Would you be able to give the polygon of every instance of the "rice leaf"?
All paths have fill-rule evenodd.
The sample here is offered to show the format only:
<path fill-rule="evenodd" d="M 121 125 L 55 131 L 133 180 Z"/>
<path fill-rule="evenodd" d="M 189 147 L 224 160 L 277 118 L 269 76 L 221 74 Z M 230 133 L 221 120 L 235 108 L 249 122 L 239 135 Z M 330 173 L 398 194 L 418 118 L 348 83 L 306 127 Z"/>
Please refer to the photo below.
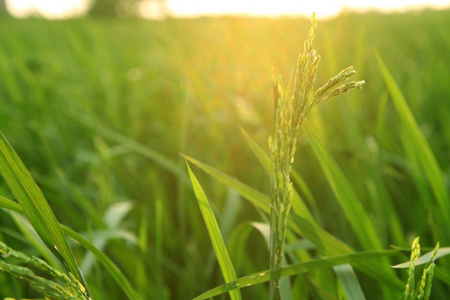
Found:
<path fill-rule="evenodd" d="M 140 298 L 136 292 L 131 286 L 127 279 L 123 274 L 117 267 L 105 254 L 100 251 L 92 244 L 81 235 L 76 232 L 70 228 L 60 223 L 63 232 L 73 240 L 92 253 L 96 258 L 105 268 L 111 276 L 121 288 L 130 300 L 140 300 Z M 0 207 L 17 212 L 18 213 L 25 214 L 21 206 L 13 201 L 5 197 L 0 196 Z"/>
<path fill-rule="evenodd" d="M 241 204 L 240 195 L 235 191 L 227 187 L 227 195 L 225 201 L 225 207 L 223 211 L 223 215 L 221 217 L 218 221 L 220 231 L 224 240 L 228 240 L 230 233 L 236 222 L 239 213 L 241 208 Z M 216 256 L 213 249 L 211 249 L 205 264 L 204 278 L 210 278 L 212 273 L 213 273 L 216 261 Z M 233 264 L 236 266 L 236 263 Z"/>
<path fill-rule="evenodd" d="M 229 176 L 218 170 L 195 159 L 183 154 L 181 154 L 185 159 L 194 164 L 205 172 L 213 177 L 220 182 L 231 188 L 260 208 L 264 210 L 266 213 L 270 213 L 270 198 L 266 195 L 252 188 L 236 179 Z"/>
<path fill-rule="evenodd" d="M 215 178 L 220 182 L 231 188 L 237 192 L 257 206 L 261 208 L 268 213 L 270 212 L 270 198 L 266 195 L 227 175 L 222 172 L 186 155 L 183 154 L 181 155 L 207 173 Z M 302 215 L 310 221 L 314 223 L 314 220 L 308 209 L 300 199 L 294 198 L 295 205 L 293 205 L 294 211 Z M 299 195 L 295 193 L 297 197 Z"/>
<path fill-rule="evenodd" d="M 24 214 L 22 207 L 17 203 L 5 197 L 0 195 L 0 207 L 6 209 L 21 213 L 22 214 Z"/>
<path fill-rule="evenodd" d="M 270 159 L 268 155 L 251 137 L 245 130 L 244 128 L 240 127 L 241 132 L 251 149 L 263 167 L 266 172 L 266 173 L 270 174 L 271 172 L 271 163 Z"/>
<path fill-rule="evenodd" d="M 27 218 L 27 217 L 22 214 L 17 213 L 13 211 L 9 211 L 10 215 L 14 221 L 21 233 L 26 239 L 34 249 L 36 249 L 39 254 L 51 265 L 60 270 L 64 268 L 61 263 L 46 246 L 39 237 L 31 224 Z"/>
<path fill-rule="evenodd" d="M 307 137 L 317 157 L 338 200 L 353 228 L 358 238 L 365 249 L 382 249 L 381 243 L 369 218 L 347 179 L 342 171 L 318 137 L 313 131 L 309 123 L 307 121 L 303 127 L 307 135 Z M 387 270 L 378 265 L 371 263 L 363 262 L 364 266 L 360 265 L 358 269 L 375 278 L 391 286 L 398 288 L 402 285 L 400 280 L 396 277 L 394 273 Z M 328 248 L 327 254 L 338 254 L 332 249 Z M 308 239 L 314 243 L 313 239 L 305 235 Z"/>
<path fill-rule="evenodd" d="M 335 255 L 352 253 L 354 251 L 350 247 L 343 242 L 321 228 L 318 225 L 303 218 L 292 212 L 289 216 L 290 221 L 288 224 L 293 231 L 309 240 L 316 245 L 318 249 L 328 255 Z M 270 213 L 270 198 L 266 195 L 259 192 L 237 180 L 210 166 L 200 162 L 190 157 L 182 155 L 188 160 L 213 177 L 220 182 L 233 189 L 266 213 Z M 378 264 L 370 261 L 362 262 L 357 265 L 358 270 L 394 288 L 403 288 L 403 284 L 395 275 L 383 268 Z"/>
<path fill-rule="evenodd" d="M 215 217 L 208 200 L 200 184 L 191 169 L 187 161 L 186 162 L 188 172 L 191 179 L 195 194 L 200 208 L 214 249 L 223 275 L 226 282 L 228 282 L 236 280 L 236 274 L 230 258 L 227 251 Z M 239 290 L 234 290 L 229 292 L 232 300 L 240 300 L 241 296 Z"/>
<path fill-rule="evenodd" d="M 291 214 L 292 222 L 292 229 L 313 243 L 316 247 L 327 255 L 334 255 L 349 254 L 355 251 L 349 246 L 317 225 L 309 222 L 303 218 L 294 214 Z M 379 281 L 395 289 L 403 289 L 403 282 L 391 272 L 385 270 L 385 268 L 381 267 L 379 263 L 370 261 L 362 261 L 354 265 L 358 270 Z"/>
<path fill-rule="evenodd" d="M 277 272 L 281 277 L 292 276 L 308 272 L 314 270 L 330 267 L 337 265 L 359 262 L 363 260 L 367 260 L 389 256 L 398 254 L 400 252 L 396 250 L 379 250 L 381 251 L 362 252 L 319 259 L 311 260 L 309 261 L 291 265 L 275 270 L 266 270 L 242 277 L 235 281 L 233 281 L 210 290 L 195 298 L 194 300 L 198 300 L 207 299 L 230 291 L 238 288 L 242 288 L 266 282 L 270 280 L 272 273 Z"/>
<path fill-rule="evenodd" d="M 247 221 L 240 224 L 234 228 L 228 240 L 228 249 L 230 254 L 234 259 L 234 265 L 237 271 L 241 270 L 248 261 L 248 257 L 247 257 L 241 253 L 245 253 L 246 243 L 248 239 L 251 232 L 258 228 L 258 224 L 262 224 L 257 222 L 251 222 Z M 261 234 L 263 233 L 258 230 Z"/>
<path fill-rule="evenodd" d="M 73 240 L 78 243 L 86 249 L 89 250 L 104 267 L 115 281 L 121 288 L 130 300 L 140 300 L 141 298 L 137 293 L 132 287 L 127 279 L 114 263 L 102 252 L 99 250 L 91 243 L 81 235 L 76 232 L 70 228 L 66 226 L 62 225 L 62 228 L 65 234 Z"/>
<path fill-rule="evenodd" d="M 428 143 L 415 120 L 413 115 L 399 87 L 390 73 L 380 56 L 376 54 L 380 70 L 390 93 L 392 100 L 401 120 L 403 126 L 410 136 L 411 149 L 416 152 L 416 156 L 419 158 L 419 162 L 428 179 L 439 206 L 441 212 L 446 220 L 450 219 L 450 201 L 445 183 L 443 174 L 429 144 Z"/>
<path fill-rule="evenodd" d="M 309 123 L 306 122 L 303 127 L 305 131 L 310 144 L 322 167 L 337 199 L 359 240 L 365 249 L 381 249 L 382 247 L 381 243 L 373 226 L 367 214 L 362 205 L 344 174 L 336 162 L 315 133 L 313 131 Z"/>
<path fill-rule="evenodd" d="M 76 278 L 79 281 L 85 286 L 87 292 L 89 292 L 80 270 L 75 259 L 64 234 L 54 214 L 39 188 L 36 184 L 28 171 L 2 133 L 0 131 L 0 172 L 31 223 L 39 236 L 45 244 Z"/>
<path fill-rule="evenodd" d="M 347 300 L 365 300 L 365 297 L 361 287 L 358 279 L 351 265 L 349 264 L 344 264 L 342 265 L 338 265 L 333 267 L 334 270 L 339 279 L 340 283 L 341 283 L 345 293 Z"/>
<path fill-rule="evenodd" d="M 432 257 L 434 251 L 431 251 L 421 256 L 416 260 L 414 261 L 414 265 L 417 266 L 425 264 L 429 262 Z M 445 256 L 450 255 L 450 247 L 446 247 L 444 248 L 440 248 L 437 253 L 434 259 L 436 260 L 437 259 Z M 392 266 L 390 267 L 395 268 L 409 268 L 410 264 L 410 261 L 403 263 Z"/>

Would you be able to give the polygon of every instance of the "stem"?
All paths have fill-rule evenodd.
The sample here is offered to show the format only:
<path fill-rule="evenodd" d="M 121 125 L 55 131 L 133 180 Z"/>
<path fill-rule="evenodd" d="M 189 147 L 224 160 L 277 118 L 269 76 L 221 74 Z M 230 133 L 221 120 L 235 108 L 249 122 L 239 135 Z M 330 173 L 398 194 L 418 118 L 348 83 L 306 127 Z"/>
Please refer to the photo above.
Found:
<path fill-rule="evenodd" d="M 277 242 L 275 226 L 276 222 L 276 215 L 273 211 L 273 207 L 271 210 L 271 214 L 270 247 L 270 268 L 271 270 L 276 269 L 276 256 Z M 279 295 L 279 276 L 278 279 L 275 273 L 271 278 L 270 283 L 270 294 L 269 299 L 278 299 L 277 295 Z"/>

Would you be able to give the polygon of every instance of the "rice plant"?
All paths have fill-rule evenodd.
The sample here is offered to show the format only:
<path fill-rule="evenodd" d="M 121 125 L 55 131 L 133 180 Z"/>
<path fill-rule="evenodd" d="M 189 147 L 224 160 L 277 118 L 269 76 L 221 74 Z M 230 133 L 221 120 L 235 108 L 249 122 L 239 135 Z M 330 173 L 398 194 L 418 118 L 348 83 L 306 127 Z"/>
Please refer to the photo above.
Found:
<path fill-rule="evenodd" d="M 88 19 L 60 21 L 0 19 L 0 131 L 4 133 L 0 141 L 0 240 L 12 249 L 1 259 L 0 296 L 21 299 L 45 297 L 45 290 L 61 293 L 52 298 L 67 297 L 70 289 L 80 286 L 80 293 L 89 291 L 93 299 L 258 299 L 274 298 L 307 300 L 314 299 L 402 299 L 408 281 L 408 296 L 447 300 L 450 283 L 448 259 L 436 260 L 449 253 L 450 232 L 448 180 L 449 176 L 450 98 L 448 49 L 450 12 L 429 10 L 422 12 L 390 14 L 348 12 L 322 23 L 312 39 L 307 36 L 311 21 L 303 18 L 272 19 L 235 17 L 161 21 Z M 440 241 L 441 247 L 428 267 L 432 251 L 414 260 L 415 281 L 407 280 L 412 261 L 390 267 L 409 258 L 412 237 L 421 236 L 422 251 Z M 362 92 L 348 93 L 346 101 L 327 101 L 353 85 L 344 83 L 355 71 L 351 68 L 338 71 L 351 63 L 368 82 Z M 13 257 L 12 251 L 41 259 L 73 282 L 67 282 Z M 270 68 L 284 74 L 305 38 L 308 43 L 286 86 L 278 77 L 270 77 Z M 270 232 L 272 202 L 279 202 L 273 223 L 278 222 L 277 237 Z M 322 90 L 313 81 L 321 82 L 338 73 Z M 188 153 L 189 170 L 177 153 Z M 277 121 L 290 130 L 277 131 Z M 275 109 L 269 99 L 274 93 Z M 319 102 L 327 102 L 313 110 Z M 422 277 L 422 268 L 429 271 Z"/>
<path fill-rule="evenodd" d="M 314 87 L 320 57 L 314 48 L 315 42 L 315 33 L 317 25 L 314 13 L 311 18 L 311 27 L 308 38 L 304 44 L 304 50 L 299 56 L 295 70 L 291 74 L 287 88 L 283 87 L 281 78 L 274 82 L 275 119 L 273 132 L 269 139 L 269 143 L 272 165 L 271 231 L 270 268 L 277 269 L 281 267 L 283 257 L 288 215 L 291 208 L 293 196 L 292 185 L 290 177 L 295 155 L 300 127 L 313 107 L 324 101 L 330 100 L 334 97 L 346 92 L 351 89 L 361 88 L 365 81 L 355 81 L 343 83 L 356 73 L 352 66 L 343 70 L 315 92 Z M 271 299 L 279 299 L 279 280 L 276 275 L 271 281 Z"/>

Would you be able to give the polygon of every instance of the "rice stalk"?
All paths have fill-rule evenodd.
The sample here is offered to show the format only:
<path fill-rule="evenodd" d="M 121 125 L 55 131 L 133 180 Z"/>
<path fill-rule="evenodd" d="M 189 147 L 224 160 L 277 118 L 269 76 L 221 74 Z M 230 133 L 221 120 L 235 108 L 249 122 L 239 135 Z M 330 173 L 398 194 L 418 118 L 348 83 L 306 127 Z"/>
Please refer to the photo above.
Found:
<path fill-rule="evenodd" d="M 423 271 L 422 276 L 419 282 L 417 288 L 415 281 L 415 261 L 420 257 L 420 253 L 419 236 L 412 242 L 412 252 L 410 258 L 408 273 L 408 279 L 403 296 L 403 300 L 428 300 L 431 294 L 431 290 L 435 267 L 435 260 L 438 254 L 440 246 L 438 242 L 430 258 Z"/>
<path fill-rule="evenodd" d="M 30 257 L 5 245 L 4 243 L 0 242 L 0 253 L 3 259 L 0 259 L 0 271 L 8 273 L 27 282 L 31 288 L 41 294 L 47 299 L 70 300 L 87 300 L 92 299 L 87 294 L 84 287 L 71 273 L 65 274 L 52 267 L 44 261 L 36 257 Z M 52 276 L 55 280 L 50 280 L 36 275 L 31 269 L 31 268 L 35 269 L 48 275 Z M 4 260 L 9 257 L 14 258 L 16 262 L 12 263 L 9 263 Z"/>
<path fill-rule="evenodd" d="M 273 131 L 269 139 L 269 143 L 272 165 L 271 229 L 270 242 L 271 246 L 270 261 L 270 270 L 281 268 L 284 249 L 284 243 L 286 235 L 287 219 L 291 207 L 293 196 L 293 189 L 290 177 L 296 149 L 296 144 L 300 127 L 313 107 L 321 102 L 329 100 L 351 89 L 360 88 L 365 81 L 355 81 L 343 83 L 356 73 L 352 66 L 343 70 L 315 92 L 313 91 L 320 57 L 314 48 L 317 23 L 314 12 L 311 17 L 311 26 L 308 39 L 304 43 L 304 50 L 299 56 L 295 70 L 292 71 L 287 88 L 283 88 L 281 77 L 273 82 L 274 90 L 275 111 Z M 270 299 L 279 299 L 279 274 L 274 272 L 270 283 Z"/>

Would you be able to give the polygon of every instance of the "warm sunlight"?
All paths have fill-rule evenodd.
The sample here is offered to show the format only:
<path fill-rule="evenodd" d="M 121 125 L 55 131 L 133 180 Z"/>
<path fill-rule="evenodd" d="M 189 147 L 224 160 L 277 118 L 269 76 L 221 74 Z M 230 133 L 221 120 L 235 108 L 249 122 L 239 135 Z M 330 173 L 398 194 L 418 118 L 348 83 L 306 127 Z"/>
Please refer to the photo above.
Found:
<path fill-rule="evenodd" d="M 77 300 L 220 300 L 343 300 L 429 300 L 450 298 L 450 0 L 0 0 L 0 300 L 32 299 Z"/>
<path fill-rule="evenodd" d="M 9 13 L 15 17 L 22 18 L 35 15 L 41 16 L 45 18 L 52 19 L 75 17 L 83 15 L 87 12 L 91 0 L 67 0 L 63 1 L 47 0 L 6 0 L 6 7 Z"/>
<path fill-rule="evenodd" d="M 268 1 L 264 2 L 260 1 L 246 1 L 238 0 L 218 1 L 196 0 L 187 1 L 181 0 L 168 0 L 169 9 L 175 14 L 184 16 L 188 15 L 209 14 L 220 14 L 225 13 L 255 15 L 266 15 L 270 16 L 283 15 L 309 15 L 315 10 L 317 17 L 325 17 L 333 15 L 346 8 L 361 10 L 370 9 L 376 9 L 384 11 L 397 10 L 412 8 L 420 8 L 424 6 L 438 8 L 450 5 L 450 1 L 446 0 L 434 0 L 430 1 L 424 0 L 399 0 L 395 1 L 387 0 L 367 0 L 363 1 L 357 0 L 334 0 L 298 1 L 286 0 Z"/>
<path fill-rule="evenodd" d="M 116 4 L 134 5 L 137 14 L 145 18 L 162 19 L 161 6 L 166 3 L 167 7 L 165 11 L 177 17 L 191 17 L 201 15 L 231 14 L 277 16 L 282 15 L 309 15 L 315 10 L 317 17 L 329 17 L 335 15 L 345 8 L 359 10 L 375 9 L 383 11 L 394 11 L 426 7 L 439 8 L 450 6 L 450 0 L 399 0 L 395 1 L 385 0 L 367 0 L 363 1 L 355 0 L 336 0 L 296 1 L 288 0 L 266 1 L 235 0 L 221 1 L 197 0 L 172 0 L 162 1 L 156 0 L 134 1 L 121 0 Z M 45 0 L 6 0 L 7 9 L 14 17 L 25 17 L 31 15 L 38 15 L 48 18 L 58 18 L 75 17 L 85 14 L 92 0 L 67 0 L 63 1 Z"/>

